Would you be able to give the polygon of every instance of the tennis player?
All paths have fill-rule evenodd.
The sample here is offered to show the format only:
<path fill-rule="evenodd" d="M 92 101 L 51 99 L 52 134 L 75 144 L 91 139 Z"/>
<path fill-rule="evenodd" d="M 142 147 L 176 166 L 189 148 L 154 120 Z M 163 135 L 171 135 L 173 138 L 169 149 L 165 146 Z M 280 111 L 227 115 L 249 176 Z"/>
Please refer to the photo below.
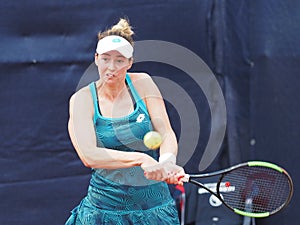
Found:
<path fill-rule="evenodd" d="M 183 184 L 178 178 L 185 174 L 183 168 L 176 165 L 177 141 L 170 124 L 162 96 L 150 76 L 144 73 L 128 73 L 133 63 L 133 30 L 126 19 L 121 19 L 118 23 L 107 30 L 98 34 L 98 42 L 95 57 L 95 63 L 98 67 L 99 79 L 78 91 L 70 98 L 69 134 L 72 142 L 78 154 L 84 165 L 93 169 L 87 194 L 76 208 L 72 210 L 71 215 L 65 225 L 131 224 L 159 225 L 174 225 L 179 224 L 178 214 L 173 200 L 169 192 L 167 184 Z M 147 149 L 143 143 L 144 134 L 154 129 L 163 135 L 163 141 L 160 147 L 160 152 Z"/>

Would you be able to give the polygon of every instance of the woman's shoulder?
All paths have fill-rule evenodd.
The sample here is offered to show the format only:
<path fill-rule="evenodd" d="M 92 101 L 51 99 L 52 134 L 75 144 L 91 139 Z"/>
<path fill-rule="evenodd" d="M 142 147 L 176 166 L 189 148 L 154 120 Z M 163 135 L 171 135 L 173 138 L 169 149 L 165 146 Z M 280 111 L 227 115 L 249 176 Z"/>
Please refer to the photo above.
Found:
<path fill-rule="evenodd" d="M 78 90 L 74 93 L 71 95 L 70 100 L 70 104 L 74 103 L 75 99 L 77 101 L 84 101 L 88 103 L 92 99 L 91 96 L 91 92 L 89 86 L 85 86 Z"/>
<path fill-rule="evenodd" d="M 141 72 L 137 73 L 128 73 L 130 78 L 132 82 L 137 89 L 139 87 L 144 88 L 149 88 L 155 85 L 153 80 L 151 76 L 147 73 Z"/>
<path fill-rule="evenodd" d="M 140 73 L 129 73 L 130 78 L 133 84 L 141 96 L 144 97 L 150 94 L 158 92 L 157 91 L 157 86 L 150 75 L 146 73 L 142 73 L 142 72 Z"/>
<path fill-rule="evenodd" d="M 141 81 L 147 79 L 152 79 L 150 75 L 148 73 L 140 72 L 134 72 L 132 73 L 128 73 L 129 76 L 132 81 L 132 82 Z"/>
<path fill-rule="evenodd" d="M 83 87 L 75 92 L 76 93 L 73 93 L 72 97 L 75 96 L 79 96 L 86 97 L 90 96 L 90 88 L 88 84 L 87 86 Z"/>

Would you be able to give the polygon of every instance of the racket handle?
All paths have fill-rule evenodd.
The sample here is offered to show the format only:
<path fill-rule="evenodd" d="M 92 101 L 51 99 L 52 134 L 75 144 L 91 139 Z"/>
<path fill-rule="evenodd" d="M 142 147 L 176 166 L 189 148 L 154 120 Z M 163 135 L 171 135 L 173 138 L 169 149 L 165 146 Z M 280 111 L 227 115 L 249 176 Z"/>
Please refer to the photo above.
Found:
<path fill-rule="evenodd" d="M 184 175 L 179 177 L 178 176 L 178 181 L 187 182 L 189 181 L 190 176 L 187 174 Z"/>

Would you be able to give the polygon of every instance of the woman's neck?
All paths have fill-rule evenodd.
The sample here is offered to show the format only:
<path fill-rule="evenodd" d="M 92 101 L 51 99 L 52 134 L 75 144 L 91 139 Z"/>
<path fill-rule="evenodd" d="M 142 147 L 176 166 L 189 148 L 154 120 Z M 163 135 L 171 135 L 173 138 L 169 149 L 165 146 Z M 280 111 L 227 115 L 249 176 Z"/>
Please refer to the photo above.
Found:
<path fill-rule="evenodd" d="M 125 82 L 113 84 L 114 85 L 108 85 L 104 83 L 100 82 L 96 85 L 97 87 L 97 89 L 99 97 L 105 98 L 109 100 L 113 100 L 117 98 L 122 96 L 122 95 L 126 93 L 125 90 L 127 90 L 127 87 Z"/>

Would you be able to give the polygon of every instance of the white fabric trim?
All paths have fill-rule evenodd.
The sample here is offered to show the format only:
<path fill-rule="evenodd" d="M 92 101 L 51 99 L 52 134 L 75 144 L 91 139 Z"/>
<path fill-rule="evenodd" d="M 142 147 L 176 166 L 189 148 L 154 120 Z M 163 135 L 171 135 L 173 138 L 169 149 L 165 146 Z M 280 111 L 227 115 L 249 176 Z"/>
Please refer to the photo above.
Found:
<path fill-rule="evenodd" d="M 173 162 L 171 163 L 176 164 L 176 156 L 172 153 L 165 153 L 161 155 L 160 155 L 159 159 L 159 163 L 169 162 Z"/>

